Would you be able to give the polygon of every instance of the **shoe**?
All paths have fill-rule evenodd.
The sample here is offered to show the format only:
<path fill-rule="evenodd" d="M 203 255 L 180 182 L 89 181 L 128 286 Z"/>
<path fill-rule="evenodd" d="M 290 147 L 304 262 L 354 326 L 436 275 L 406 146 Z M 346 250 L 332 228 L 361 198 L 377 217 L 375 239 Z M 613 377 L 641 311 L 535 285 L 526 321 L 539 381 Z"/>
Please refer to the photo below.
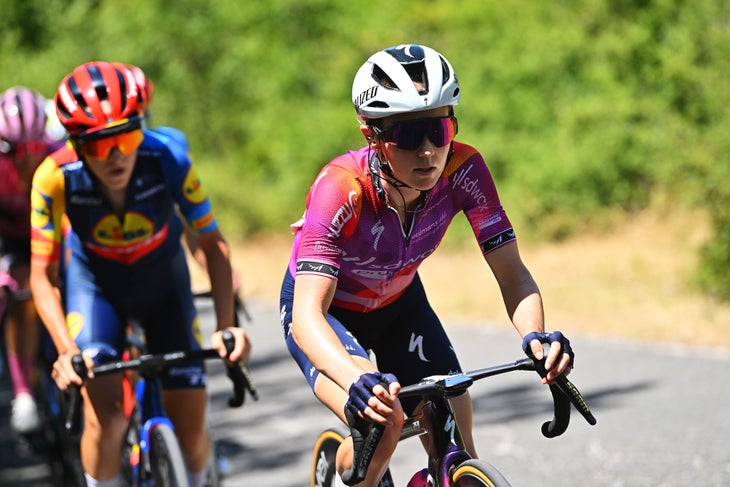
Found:
<path fill-rule="evenodd" d="M 40 420 L 35 400 L 29 393 L 21 393 L 12 400 L 12 409 L 10 422 L 12 429 L 18 433 L 23 434 L 34 432 L 40 428 Z"/>

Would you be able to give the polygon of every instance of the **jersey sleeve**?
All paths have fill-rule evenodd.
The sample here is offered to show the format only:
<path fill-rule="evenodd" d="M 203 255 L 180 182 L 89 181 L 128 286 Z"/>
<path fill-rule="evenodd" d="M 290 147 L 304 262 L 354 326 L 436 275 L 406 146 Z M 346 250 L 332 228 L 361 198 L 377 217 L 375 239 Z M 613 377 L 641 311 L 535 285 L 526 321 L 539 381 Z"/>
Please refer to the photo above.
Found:
<path fill-rule="evenodd" d="M 189 156 L 187 141 L 182 132 L 175 130 L 156 130 L 152 132 L 167 146 L 167 152 L 162 159 L 163 169 L 173 196 L 183 217 L 192 231 L 199 234 L 210 232 L 218 227 L 210 201 L 204 189 L 196 167 Z"/>
<path fill-rule="evenodd" d="M 296 274 L 315 274 L 337 279 L 345 241 L 351 236 L 358 224 L 362 206 L 362 187 L 357 179 L 345 169 L 330 164 L 321 171 L 310 189 L 307 199 L 305 215 L 299 223 L 298 247 L 296 255 Z"/>
<path fill-rule="evenodd" d="M 448 167 L 449 173 L 449 183 L 453 189 L 454 193 L 472 228 L 474 234 L 484 255 L 515 239 L 515 234 L 511 223 L 502 205 L 492 176 L 481 154 L 474 148 L 463 144 L 459 144 L 453 158 Z"/>
<path fill-rule="evenodd" d="M 64 192 L 65 182 L 62 170 L 52 157 L 47 157 L 34 174 L 31 193 L 31 259 L 48 262 L 59 261 L 62 238 L 62 218 L 65 212 L 65 196 Z"/>

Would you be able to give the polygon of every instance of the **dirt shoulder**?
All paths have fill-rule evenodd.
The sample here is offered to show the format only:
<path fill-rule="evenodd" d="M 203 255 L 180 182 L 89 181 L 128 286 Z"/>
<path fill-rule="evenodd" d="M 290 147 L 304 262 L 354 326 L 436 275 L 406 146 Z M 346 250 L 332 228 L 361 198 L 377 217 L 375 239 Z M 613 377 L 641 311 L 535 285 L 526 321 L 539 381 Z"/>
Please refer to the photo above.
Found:
<path fill-rule="evenodd" d="M 548 328 L 560 328 L 570 335 L 622 338 L 639 341 L 673 342 L 730 349 L 730 306 L 714 302 L 691 289 L 687 282 L 703 237 L 701 232 L 685 232 L 687 220 L 677 221 L 656 215 L 643 215 L 636 218 L 619 230 L 605 235 L 586 235 L 557 244 L 520 244 L 521 254 L 543 292 Z M 510 327 L 494 278 L 481 257 L 475 244 L 463 246 L 450 244 L 442 247 L 423 264 L 420 273 L 432 304 L 444 321 L 457 321 L 477 326 L 481 323 L 502 323 Z M 244 298 L 267 300 L 276 306 L 282 276 L 288 260 L 291 240 L 288 235 L 255 238 L 234 245 L 234 266 L 244 281 Z"/>

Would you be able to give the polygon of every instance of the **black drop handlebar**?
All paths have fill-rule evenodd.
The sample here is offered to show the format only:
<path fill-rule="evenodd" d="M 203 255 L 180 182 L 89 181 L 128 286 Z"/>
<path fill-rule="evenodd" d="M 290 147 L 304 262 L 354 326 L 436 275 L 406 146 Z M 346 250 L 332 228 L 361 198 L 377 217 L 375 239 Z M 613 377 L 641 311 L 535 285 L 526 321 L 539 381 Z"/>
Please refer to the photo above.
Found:
<path fill-rule="evenodd" d="M 98 376 L 130 370 L 157 370 L 174 364 L 203 359 L 221 358 L 215 348 L 190 351 L 181 351 L 159 354 L 145 354 L 133 359 L 94 366 L 94 376 Z M 229 407 L 239 407 L 243 405 L 245 398 L 245 391 L 249 392 L 254 400 L 258 400 L 258 394 L 246 365 L 239 361 L 238 363 L 226 363 L 227 375 L 232 382 L 233 388 L 233 395 L 228 402 Z M 68 407 L 66 411 L 65 428 L 68 433 L 74 435 L 80 432 L 80 387 L 74 386 L 69 389 Z M 81 353 L 72 357 L 72 364 L 76 373 L 84 379 L 87 374 L 87 370 Z M 223 330 L 222 339 L 227 351 L 227 357 L 231 354 L 235 345 L 235 338 L 229 330 Z"/>
<path fill-rule="evenodd" d="M 427 400 L 451 397 L 461 394 L 476 381 L 484 378 L 518 370 L 535 370 L 543 379 L 547 373 L 544 366 L 545 358 L 538 360 L 531 358 L 525 358 L 508 363 L 448 376 L 432 376 L 423 379 L 418 383 L 400 388 L 399 397 L 420 396 Z M 345 407 L 345 414 L 348 420 L 353 440 L 354 449 L 353 458 L 353 467 L 343 473 L 342 480 L 347 485 L 354 485 L 364 480 L 371 460 L 384 429 L 383 425 L 371 422 L 351 413 Z M 554 405 L 554 418 L 544 423 L 541 429 L 543 435 L 549 439 L 558 436 L 566 431 L 570 420 L 570 408 L 571 402 L 589 424 L 596 425 L 596 420 L 581 393 L 567 377 L 561 375 L 549 386 Z"/>

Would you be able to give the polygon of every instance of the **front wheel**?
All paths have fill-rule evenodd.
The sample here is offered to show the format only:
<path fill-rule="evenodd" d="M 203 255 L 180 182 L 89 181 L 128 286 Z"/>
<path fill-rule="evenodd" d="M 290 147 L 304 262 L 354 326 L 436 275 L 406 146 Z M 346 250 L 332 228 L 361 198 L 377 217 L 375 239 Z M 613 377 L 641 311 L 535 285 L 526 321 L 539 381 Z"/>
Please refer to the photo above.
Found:
<path fill-rule="evenodd" d="M 320 434 L 315 443 L 312 459 L 311 482 L 311 487 L 330 487 L 334 485 L 335 473 L 335 464 L 336 454 L 340 444 L 349 433 L 347 429 L 342 426 L 327 429 Z"/>
<path fill-rule="evenodd" d="M 324 430 L 318 437 L 313 450 L 310 487 L 335 487 L 336 459 L 337 450 L 344 439 L 350 435 L 350 430 L 342 425 Z M 376 487 L 394 487 L 394 483 L 389 468 Z"/>
<path fill-rule="evenodd" d="M 150 431 L 149 446 L 151 476 L 153 480 L 153 485 L 157 486 L 174 487 L 184 487 L 188 486 L 187 471 L 181 450 L 176 436 L 173 430 L 166 424 L 159 424 Z"/>
<path fill-rule="evenodd" d="M 476 459 L 471 459 L 463 462 L 453 472 L 451 485 L 455 487 L 473 487 L 477 486 L 500 487 L 511 487 L 509 483 L 497 469 L 485 461 Z"/>

